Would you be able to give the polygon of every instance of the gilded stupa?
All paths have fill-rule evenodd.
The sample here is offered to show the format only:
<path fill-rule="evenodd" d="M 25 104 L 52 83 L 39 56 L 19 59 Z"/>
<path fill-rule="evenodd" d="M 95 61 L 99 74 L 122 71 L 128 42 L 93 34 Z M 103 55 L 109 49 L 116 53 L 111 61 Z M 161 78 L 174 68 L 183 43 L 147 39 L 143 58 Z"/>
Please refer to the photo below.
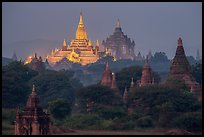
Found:
<path fill-rule="evenodd" d="M 53 65 L 60 61 L 61 60 L 65 57 L 66 58 L 70 61 L 76 63 L 78 63 L 82 65 L 85 65 L 96 62 L 99 58 L 98 51 L 99 42 L 97 40 L 96 45 L 97 46 L 93 46 L 92 42 L 88 38 L 85 27 L 83 21 L 82 17 L 82 13 L 81 11 L 80 16 L 79 23 L 77 28 L 75 38 L 71 41 L 69 45 L 66 44 L 66 40 L 65 38 L 61 49 L 55 49 L 55 50 L 51 52 L 51 54 L 47 56 L 47 59 L 50 64 Z"/>

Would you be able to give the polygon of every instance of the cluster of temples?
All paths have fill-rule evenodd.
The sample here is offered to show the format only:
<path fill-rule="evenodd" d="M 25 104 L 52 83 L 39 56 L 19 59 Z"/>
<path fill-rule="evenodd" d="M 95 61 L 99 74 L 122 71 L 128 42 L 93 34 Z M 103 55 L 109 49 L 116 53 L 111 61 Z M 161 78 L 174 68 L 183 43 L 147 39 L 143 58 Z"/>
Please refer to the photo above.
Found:
<path fill-rule="evenodd" d="M 171 63 L 169 74 L 166 82 L 168 83 L 170 81 L 184 81 L 185 85 L 188 87 L 189 91 L 195 94 L 199 101 L 200 100 L 202 99 L 202 90 L 198 82 L 196 82 L 192 75 L 190 71 L 190 66 L 185 54 L 183 46 L 182 40 L 180 37 L 178 40 L 178 44 L 175 56 L 173 59 L 172 64 Z M 133 77 L 130 84 L 129 92 L 127 89 L 127 87 L 125 87 L 123 94 L 123 100 L 125 104 L 127 104 L 129 97 L 129 95 L 133 95 L 134 93 L 134 88 L 137 87 L 151 86 L 156 84 L 154 81 L 154 79 L 151 67 L 149 63 L 148 58 L 150 56 L 147 56 L 142 68 L 142 75 L 140 80 L 137 80 L 137 82 L 134 82 Z M 114 89 L 113 88 L 118 90 L 117 85 L 115 79 L 115 74 L 111 72 L 107 61 L 102 77 L 101 84 L 101 85 L 109 87 L 112 89 Z"/>

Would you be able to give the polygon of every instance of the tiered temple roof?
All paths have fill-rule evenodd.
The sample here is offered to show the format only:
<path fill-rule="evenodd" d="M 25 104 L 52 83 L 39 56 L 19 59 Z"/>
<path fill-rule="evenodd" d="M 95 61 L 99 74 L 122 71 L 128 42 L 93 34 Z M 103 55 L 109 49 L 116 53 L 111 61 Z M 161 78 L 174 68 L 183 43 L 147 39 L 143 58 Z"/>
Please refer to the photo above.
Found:
<path fill-rule="evenodd" d="M 185 52 L 183 46 L 182 40 L 179 36 L 178 43 L 178 45 L 176 51 L 175 57 L 173 59 L 172 63 L 170 67 L 170 71 L 168 77 L 167 82 L 169 82 L 169 80 L 173 80 L 171 81 L 177 80 L 184 81 L 186 85 L 189 89 L 192 92 L 201 93 L 201 89 L 200 85 L 196 82 L 193 76 L 190 72 L 190 66 L 185 54 Z"/>
<path fill-rule="evenodd" d="M 104 48 L 110 50 L 113 56 L 115 56 L 117 60 L 120 59 L 133 59 L 131 60 L 135 59 L 135 55 L 134 50 L 135 45 L 134 40 L 132 41 L 127 37 L 128 36 L 123 34 L 125 33 L 123 33 L 121 28 L 119 19 L 118 18 L 117 25 L 113 34 L 106 38 L 106 40 L 101 43 L 104 45 Z"/>
<path fill-rule="evenodd" d="M 84 65 L 96 62 L 99 58 L 98 54 L 95 50 L 95 49 L 99 49 L 98 45 L 96 45 L 97 48 L 94 47 L 91 41 L 92 40 L 89 40 L 86 32 L 85 27 L 83 22 L 82 13 L 80 13 L 80 17 L 78 26 L 76 32 L 75 38 L 71 41 L 69 45 L 66 45 L 66 41 L 64 38 L 62 49 L 60 50 L 53 51 L 48 57 L 48 59 L 49 63 L 54 64 L 57 62 L 59 62 L 62 58 L 66 57 L 69 60 L 75 63 L 79 63 L 82 65 Z"/>
<path fill-rule="evenodd" d="M 26 106 L 23 112 L 21 114 L 17 108 L 16 114 L 15 131 L 15 135 L 42 135 L 51 134 L 51 124 L 50 117 L 48 113 L 43 112 L 43 110 L 39 105 L 39 99 L 36 92 L 35 85 L 33 85 L 33 87 L 32 92 L 27 101 Z"/>

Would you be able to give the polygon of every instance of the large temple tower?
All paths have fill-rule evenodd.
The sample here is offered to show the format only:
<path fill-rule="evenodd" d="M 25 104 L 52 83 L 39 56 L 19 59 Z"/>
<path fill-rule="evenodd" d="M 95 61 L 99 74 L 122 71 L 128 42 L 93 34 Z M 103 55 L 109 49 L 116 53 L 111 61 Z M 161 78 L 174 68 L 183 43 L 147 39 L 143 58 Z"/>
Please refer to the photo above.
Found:
<path fill-rule="evenodd" d="M 185 54 L 185 52 L 183 46 L 182 40 L 179 36 L 178 43 L 178 45 L 176 51 L 175 57 L 173 59 L 172 63 L 170 67 L 170 71 L 167 79 L 167 83 L 171 81 L 180 80 L 180 81 L 184 81 L 186 85 L 190 91 L 196 93 L 196 96 L 197 94 L 199 99 L 200 99 L 202 92 L 200 91 L 202 91 L 200 86 L 195 80 L 190 72 L 190 66 Z"/>
<path fill-rule="evenodd" d="M 121 24 L 120 26 L 120 21 L 118 18 L 117 21 L 114 33 L 108 37 L 107 37 L 105 41 L 102 42 L 102 45 L 103 43 L 105 49 L 108 49 L 111 53 L 112 55 L 116 57 L 116 60 L 123 59 L 135 59 L 135 55 L 134 50 L 135 45 L 134 40 L 130 41 L 132 40 L 126 36 L 122 31 Z"/>
<path fill-rule="evenodd" d="M 72 62 L 82 64 L 80 65 L 85 65 L 96 62 L 99 58 L 98 52 L 99 46 L 98 48 L 99 44 L 95 46 L 97 47 L 96 49 L 91 40 L 88 39 L 88 36 L 86 32 L 85 26 L 83 21 L 82 12 L 80 13 L 79 22 L 76 30 L 75 37 L 75 38 L 71 40 L 70 44 L 66 45 L 66 40 L 64 40 L 62 47 L 62 49 L 58 50 L 52 51 L 51 55 L 48 56 L 48 60 L 51 65 L 55 65 L 56 63 L 60 61 L 64 58 Z"/>

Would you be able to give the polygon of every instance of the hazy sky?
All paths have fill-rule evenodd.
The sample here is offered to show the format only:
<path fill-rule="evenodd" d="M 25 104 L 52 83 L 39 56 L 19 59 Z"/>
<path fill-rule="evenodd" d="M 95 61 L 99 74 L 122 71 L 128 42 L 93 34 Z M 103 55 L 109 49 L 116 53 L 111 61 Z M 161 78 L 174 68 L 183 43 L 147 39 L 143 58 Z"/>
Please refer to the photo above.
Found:
<path fill-rule="evenodd" d="M 101 42 L 114 32 L 116 25 L 117 18 L 119 17 L 122 30 L 128 37 L 135 41 L 135 49 L 136 55 L 139 51 L 143 54 L 147 54 L 150 49 L 154 53 L 160 51 L 165 52 L 169 58 L 173 58 L 175 54 L 178 37 L 182 37 L 185 51 L 187 56 L 191 55 L 195 57 L 198 48 L 202 54 L 202 2 L 163 2 L 165 3 L 155 2 L 152 3 L 148 2 L 143 3 L 139 2 L 116 2 L 98 2 L 94 3 L 90 2 L 52 2 L 22 2 L 2 2 L 2 46 L 7 46 L 16 42 L 40 39 L 50 40 L 62 42 L 65 37 L 69 41 L 74 38 L 79 19 L 80 11 L 83 11 L 83 19 L 88 36 L 88 37 L 94 44 L 97 39 Z M 3 56 L 11 57 L 10 53 L 2 48 Z"/>

